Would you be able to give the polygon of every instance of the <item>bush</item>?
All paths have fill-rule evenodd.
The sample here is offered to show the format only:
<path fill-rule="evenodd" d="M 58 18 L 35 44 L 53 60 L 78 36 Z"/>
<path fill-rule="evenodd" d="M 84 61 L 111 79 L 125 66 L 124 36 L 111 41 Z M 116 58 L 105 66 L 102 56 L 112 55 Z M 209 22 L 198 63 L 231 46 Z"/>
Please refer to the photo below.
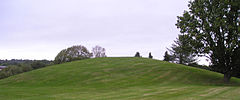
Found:
<path fill-rule="evenodd" d="M 23 72 L 22 68 L 18 66 L 14 65 L 11 65 L 1 70 L 0 75 L 1 75 L 0 78 L 4 78 L 14 75 L 18 74 Z"/>
<path fill-rule="evenodd" d="M 41 68 L 46 66 L 46 64 L 43 64 L 45 63 L 38 61 L 36 61 L 32 63 L 31 66 L 34 70 L 35 69 Z"/>
<path fill-rule="evenodd" d="M 32 71 L 30 70 L 41 68 L 51 64 L 51 62 L 44 60 L 40 60 L 42 61 L 35 61 L 32 63 L 27 62 L 23 63 L 19 63 L 15 65 L 9 65 L 9 66 L 5 68 L 0 71 L 0 79 L 6 78 L 13 75 L 19 74 L 25 72 Z"/>
<path fill-rule="evenodd" d="M 20 67 L 21 67 L 23 72 L 27 72 L 33 70 L 32 66 L 29 64 L 21 64 Z"/>

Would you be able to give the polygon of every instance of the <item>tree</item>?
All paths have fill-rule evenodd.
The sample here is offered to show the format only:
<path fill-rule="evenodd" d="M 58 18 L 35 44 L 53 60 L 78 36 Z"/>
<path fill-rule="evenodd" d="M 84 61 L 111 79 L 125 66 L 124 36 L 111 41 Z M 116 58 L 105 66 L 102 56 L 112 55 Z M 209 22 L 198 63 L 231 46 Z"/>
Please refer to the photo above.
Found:
<path fill-rule="evenodd" d="M 152 59 L 154 57 L 151 55 L 151 51 L 149 54 L 149 58 Z"/>
<path fill-rule="evenodd" d="M 177 24 L 176 25 L 180 30 L 181 33 L 186 35 L 190 38 L 192 47 L 196 54 L 207 57 L 211 60 L 211 67 L 216 71 L 220 72 L 224 74 L 224 81 L 228 83 L 231 77 L 236 75 L 240 70 L 240 42 L 240 29 L 239 24 L 240 4 L 240 0 L 194 0 L 189 2 L 189 11 L 184 11 L 184 14 L 182 16 L 178 16 Z"/>
<path fill-rule="evenodd" d="M 177 39 L 177 40 L 174 41 L 174 44 L 171 45 L 173 46 L 169 49 L 168 50 L 170 51 L 171 55 L 169 55 L 169 60 L 176 63 L 181 64 L 187 65 L 191 64 L 196 63 L 196 59 L 194 53 L 192 49 L 192 45 L 191 47 L 190 42 L 188 39 L 187 35 L 179 35 Z"/>
<path fill-rule="evenodd" d="M 141 57 L 139 52 L 136 52 L 136 53 L 134 57 Z"/>
<path fill-rule="evenodd" d="M 99 46 L 95 46 L 92 50 L 93 57 L 97 58 L 100 57 L 107 57 L 105 53 L 105 48 L 103 48 Z"/>
<path fill-rule="evenodd" d="M 22 63 L 17 66 L 23 69 L 22 70 L 23 72 L 27 72 L 33 70 L 33 68 L 30 64 L 24 63 Z"/>
<path fill-rule="evenodd" d="M 11 65 L 7 67 L 2 70 L 7 70 L 7 71 L 9 74 L 9 76 L 15 75 L 23 72 L 21 67 L 15 65 Z"/>
<path fill-rule="evenodd" d="M 172 61 L 171 58 L 172 58 L 171 55 L 169 55 L 167 51 L 166 51 L 164 55 L 164 57 L 163 61 L 169 61 L 167 62 Z"/>
<path fill-rule="evenodd" d="M 5 68 L 0 71 L 0 79 L 1 79 L 14 75 L 18 74 L 23 72 L 22 68 L 18 66 L 14 65 L 9 65 L 9 66 Z"/>
<path fill-rule="evenodd" d="M 87 59 L 91 57 L 92 55 L 87 49 L 86 47 L 79 45 L 75 46 L 73 46 L 66 49 L 64 49 L 58 53 L 58 54 L 55 58 L 54 63 L 56 64 L 65 63 L 63 62 L 68 62 L 72 61 L 77 60 Z"/>
<path fill-rule="evenodd" d="M 46 66 L 47 65 L 40 61 L 36 61 L 32 63 L 31 66 L 34 70 L 35 69 L 41 68 Z"/>

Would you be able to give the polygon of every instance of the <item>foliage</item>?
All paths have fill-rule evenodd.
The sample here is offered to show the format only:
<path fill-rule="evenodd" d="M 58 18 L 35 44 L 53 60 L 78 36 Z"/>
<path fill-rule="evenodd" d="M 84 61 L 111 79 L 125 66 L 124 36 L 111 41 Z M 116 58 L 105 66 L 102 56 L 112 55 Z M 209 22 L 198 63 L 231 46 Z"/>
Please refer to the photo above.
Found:
<path fill-rule="evenodd" d="M 164 54 L 164 58 L 163 61 L 168 61 L 168 62 L 172 61 L 172 56 L 168 54 L 168 52 L 167 50 Z"/>
<path fill-rule="evenodd" d="M 183 15 L 178 17 L 178 20 L 176 26 L 180 28 L 180 32 L 186 35 L 191 38 L 191 44 L 196 53 L 201 56 L 205 56 L 210 58 L 212 64 L 212 68 L 216 71 L 220 72 L 224 74 L 224 79 L 227 83 L 231 77 L 236 75 L 240 70 L 240 51 L 240 33 L 239 35 L 240 29 L 239 15 L 240 5 L 240 0 L 194 0 L 189 3 L 189 7 L 190 11 L 185 11 Z"/>
<path fill-rule="evenodd" d="M 149 58 L 152 59 L 154 57 L 151 55 L 151 51 L 149 54 Z"/>
<path fill-rule="evenodd" d="M 37 61 L 40 62 L 44 63 L 46 65 L 51 65 L 52 63 L 52 61 L 48 60 L 33 60 L 23 59 L 25 60 L 19 59 L 13 59 L 9 60 L 5 59 L 7 60 L 0 60 L 0 65 L 5 66 L 14 65 L 21 66 L 21 64 L 32 64 L 32 63 Z"/>
<path fill-rule="evenodd" d="M 0 79 L 7 78 L 7 77 L 22 73 L 30 71 L 36 69 L 41 68 L 46 66 L 51 65 L 51 61 L 43 60 L 5 60 L 4 64 L 8 65 L 8 66 L 0 71 Z M 13 64 L 14 65 L 9 65 L 9 64 Z"/>
<path fill-rule="evenodd" d="M 166 57 L 169 57 L 166 59 L 172 62 L 176 62 L 175 63 L 188 65 L 194 63 L 196 63 L 196 58 L 192 49 L 192 45 L 191 47 L 190 42 L 188 39 L 187 35 L 179 35 L 177 39 L 177 40 L 174 41 L 174 44 L 171 45 L 173 46 L 169 49 L 168 50 L 170 51 L 171 55 L 166 54 L 165 53 Z"/>
<path fill-rule="evenodd" d="M 93 57 L 96 58 L 103 57 L 107 57 L 105 53 L 106 52 L 104 47 L 103 49 L 101 46 L 95 46 L 92 50 Z"/>
<path fill-rule="evenodd" d="M 139 52 L 136 52 L 136 53 L 134 57 L 141 57 Z"/>
<path fill-rule="evenodd" d="M 22 68 L 22 72 L 26 72 L 30 71 L 34 69 L 31 65 L 32 64 L 19 64 L 18 67 Z"/>
<path fill-rule="evenodd" d="M 33 69 L 36 69 L 41 68 L 46 66 L 43 62 L 39 61 L 36 61 L 31 64 L 31 65 Z"/>
<path fill-rule="evenodd" d="M 63 62 L 68 62 L 76 60 L 88 59 L 88 58 L 92 57 L 92 54 L 88 51 L 86 47 L 79 45 L 75 46 L 73 46 L 66 49 L 64 49 L 58 53 L 58 54 L 55 58 L 54 63 L 56 64 L 65 63 Z"/>
<path fill-rule="evenodd" d="M 14 75 L 21 73 L 22 73 L 22 68 L 19 67 L 15 65 L 11 65 L 5 68 L 0 71 L 1 74 L 0 75 L 1 75 L 0 78 L 0 79 L 8 77 Z"/>

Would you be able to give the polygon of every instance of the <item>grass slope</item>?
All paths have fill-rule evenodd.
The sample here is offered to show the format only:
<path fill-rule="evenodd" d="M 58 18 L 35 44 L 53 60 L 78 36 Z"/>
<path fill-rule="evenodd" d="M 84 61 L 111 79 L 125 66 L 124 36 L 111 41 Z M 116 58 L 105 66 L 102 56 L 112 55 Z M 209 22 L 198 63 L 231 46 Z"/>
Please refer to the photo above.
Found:
<path fill-rule="evenodd" d="M 97 58 L 95 59 L 89 59 L 51 66 L 7 78 L 0 81 L 0 99 L 3 100 L 117 100 L 121 99 L 126 100 L 194 100 L 240 100 L 240 79 L 232 78 L 230 84 L 223 84 L 222 79 L 223 75 L 208 71 L 185 66 L 156 60 L 141 58 Z"/>

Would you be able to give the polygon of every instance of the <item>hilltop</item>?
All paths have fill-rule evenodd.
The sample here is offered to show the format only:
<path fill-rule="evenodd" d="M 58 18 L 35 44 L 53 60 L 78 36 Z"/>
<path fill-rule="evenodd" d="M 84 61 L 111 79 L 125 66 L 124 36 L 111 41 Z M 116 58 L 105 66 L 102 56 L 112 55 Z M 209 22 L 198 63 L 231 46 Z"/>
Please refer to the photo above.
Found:
<path fill-rule="evenodd" d="M 223 76 L 222 74 L 217 73 L 205 70 L 177 64 L 170 63 L 162 61 L 144 58 L 93 58 L 95 59 L 80 60 L 62 64 L 55 65 L 24 73 L 0 80 L 0 98 L 7 100 L 16 100 L 20 99 L 25 100 L 45 99 L 70 100 L 81 99 L 88 100 L 97 99 L 101 100 L 118 99 L 130 100 L 137 99 L 135 100 L 144 99 L 150 100 L 163 99 L 174 99 L 172 100 L 180 99 L 219 99 L 240 99 L 239 93 L 240 89 L 239 87 L 240 80 L 236 78 L 232 78 L 230 84 L 224 84 L 222 80 Z"/>

